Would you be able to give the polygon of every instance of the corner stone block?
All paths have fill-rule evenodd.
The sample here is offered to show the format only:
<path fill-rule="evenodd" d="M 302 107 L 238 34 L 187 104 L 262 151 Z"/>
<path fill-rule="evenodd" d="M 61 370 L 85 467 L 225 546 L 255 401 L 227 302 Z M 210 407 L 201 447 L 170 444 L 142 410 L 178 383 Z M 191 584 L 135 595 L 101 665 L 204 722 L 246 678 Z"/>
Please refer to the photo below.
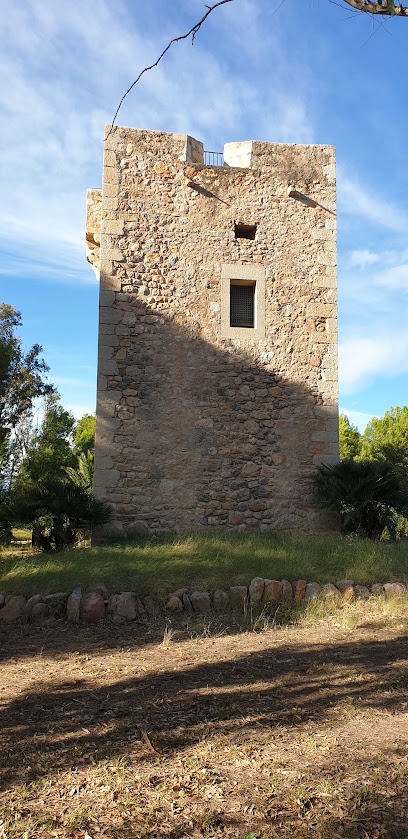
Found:
<path fill-rule="evenodd" d="M 119 371 L 118 365 L 115 360 L 106 360 L 103 358 L 99 358 L 100 366 L 103 370 L 104 374 L 108 376 L 114 376 L 118 375 Z"/>
<path fill-rule="evenodd" d="M 118 324 L 122 318 L 122 312 L 109 306 L 101 306 L 99 312 L 99 317 L 100 323 Z"/>
<path fill-rule="evenodd" d="M 102 260 L 101 264 L 100 283 L 101 289 L 114 291 L 120 293 L 122 284 L 120 278 L 112 275 L 112 260 Z M 102 271 L 102 261 L 104 266 Z"/>
<path fill-rule="evenodd" d="M 111 417 L 113 418 L 115 415 L 116 407 L 119 403 L 123 395 L 118 391 L 108 390 L 100 395 L 98 402 L 98 416 Z"/>
<path fill-rule="evenodd" d="M 124 232 L 124 219 L 102 219 L 101 229 L 104 234 L 113 235 L 122 235 Z"/>
<path fill-rule="evenodd" d="M 113 305 L 115 301 L 115 292 L 109 289 L 101 288 L 100 293 L 100 299 L 99 301 L 101 306 L 109 307 Z"/>
<path fill-rule="evenodd" d="M 109 347 L 114 348 L 118 347 L 120 343 L 118 335 L 114 334 L 112 329 L 112 332 L 100 332 L 99 339 L 99 350 L 104 347 Z"/>
<path fill-rule="evenodd" d="M 95 477 L 94 481 L 95 489 L 98 487 L 109 488 L 116 487 L 118 483 L 120 476 L 120 471 L 112 469 L 107 470 L 101 469 L 97 469 L 95 472 Z"/>
<path fill-rule="evenodd" d="M 250 168 L 251 164 L 253 143 L 252 141 L 245 141 L 241 142 L 232 142 L 224 145 L 224 163 L 228 166 L 242 168 Z"/>
<path fill-rule="evenodd" d="M 114 350 L 114 347 L 105 341 L 99 340 L 98 359 L 101 361 L 110 361 L 112 358 Z M 108 341 L 110 336 L 104 336 Z M 116 337 L 115 335 L 111 337 Z"/>
<path fill-rule="evenodd" d="M 202 142 L 195 139 L 187 135 L 186 140 L 185 149 L 180 157 L 181 161 L 184 161 L 188 163 L 199 164 L 203 164 L 204 160 L 204 147 Z"/>
<path fill-rule="evenodd" d="M 105 193 L 105 189 L 106 185 L 112 185 L 116 187 L 119 185 L 120 172 L 116 167 L 112 166 L 104 166 L 103 173 L 103 193 Z"/>

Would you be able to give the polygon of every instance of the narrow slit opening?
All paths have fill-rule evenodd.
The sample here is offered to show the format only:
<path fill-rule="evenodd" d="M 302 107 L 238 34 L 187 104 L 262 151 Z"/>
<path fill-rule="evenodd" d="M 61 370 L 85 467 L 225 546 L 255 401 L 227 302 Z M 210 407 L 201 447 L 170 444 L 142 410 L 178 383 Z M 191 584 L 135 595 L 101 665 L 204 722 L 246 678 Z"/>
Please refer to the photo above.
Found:
<path fill-rule="evenodd" d="M 257 225 L 251 225 L 240 223 L 235 223 L 235 238 L 239 239 L 240 238 L 248 239 L 250 240 L 254 240 L 256 235 Z"/>

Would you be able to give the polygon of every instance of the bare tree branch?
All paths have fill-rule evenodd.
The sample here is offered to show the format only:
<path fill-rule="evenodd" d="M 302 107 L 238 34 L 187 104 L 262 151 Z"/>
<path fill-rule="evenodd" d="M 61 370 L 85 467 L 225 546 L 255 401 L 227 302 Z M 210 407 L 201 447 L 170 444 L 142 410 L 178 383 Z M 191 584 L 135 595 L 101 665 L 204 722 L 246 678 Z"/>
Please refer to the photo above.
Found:
<path fill-rule="evenodd" d="M 359 13 L 365 13 L 373 15 L 408 17 L 408 8 L 394 2 L 394 0 L 330 0 L 328 1 L 343 8 L 342 3 L 344 3 Z M 206 5 L 207 10 L 203 17 L 184 34 L 174 38 L 170 41 L 154 63 L 144 68 L 123 95 L 116 110 L 111 124 L 111 128 L 107 136 L 109 137 L 114 126 L 120 109 L 124 100 L 145 73 L 156 67 L 173 44 L 186 39 L 191 36 L 193 44 L 196 35 L 205 21 L 214 10 L 221 6 L 234 1 L 235 0 L 218 0 L 220 1 L 211 6 Z M 286 1 L 282 0 L 278 8 Z"/>
<path fill-rule="evenodd" d="M 157 66 L 172 45 L 191 36 L 193 44 L 195 37 L 203 24 L 212 12 L 217 8 L 228 3 L 233 2 L 233 0 L 218 0 L 220 1 L 211 6 L 206 5 L 207 11 L 199 21 L 186 33 L 172 39 L 162 52 L 156 61 L 151 65 L 144 68 L 122 97 L 120 101 L 111 124 L 111 129 L 107 136 L 109 136 L 113 128 L 120 109 L 124 100 L 133 88 L 139 81 L 143 74 Z"/>

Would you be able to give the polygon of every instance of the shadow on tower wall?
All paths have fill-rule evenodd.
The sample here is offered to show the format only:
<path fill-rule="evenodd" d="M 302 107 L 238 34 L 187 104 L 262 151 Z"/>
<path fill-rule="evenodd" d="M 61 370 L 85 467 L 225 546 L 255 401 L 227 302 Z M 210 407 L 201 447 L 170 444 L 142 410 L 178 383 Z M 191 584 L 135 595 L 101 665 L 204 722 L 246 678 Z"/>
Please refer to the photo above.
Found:
<path fill-rule="evenodd" d="M 215 528 L 250 530 L 280 528 L 310 531 L 326 528 L 329 520 L 315 509 L 312 485 L 317 463 L 333 461 L 338 455 L 337 406 L 324 406 L 316 374 L 311 381 L 311 371 L 320 370 L 327 343 L 319 344 L 313 367 L 305 351 L 297 358 L 295 340 L 286 349 L 277 333 L 275 342 L 235 342 L 215 337 L 213 343 L 203 337 L 202 323 L 209 315 L 197 307 L 192 312 L 187 301 L 184 314 L 178 299 L 174 318 L 168 309 L 150 308 L 139 295 L 120 295 L 114 306 L 101 306 L 99 370 L 105 384 L 98 391 L 95 493 L 108 499 L 115 511 L 114 531 L 126 533 Z M 281 375 L 274 367 L 275 356 L 280 367 L 293 372 L 293 378 Z M 108 532 L 107 528 L 95 534 L 95 541 L 101 541 Z M 216 312 L 213 334 L 217 335 Z"/>

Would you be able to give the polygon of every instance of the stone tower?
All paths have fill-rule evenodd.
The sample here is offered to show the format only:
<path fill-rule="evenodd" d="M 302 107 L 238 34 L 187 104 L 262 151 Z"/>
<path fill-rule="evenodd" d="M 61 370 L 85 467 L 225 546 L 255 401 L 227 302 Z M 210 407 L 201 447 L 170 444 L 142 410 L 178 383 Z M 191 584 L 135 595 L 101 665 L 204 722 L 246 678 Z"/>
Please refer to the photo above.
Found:
<path fill-rule="evenodd" d="M 330 146 L 307 146 L 254 142 L 228 143 L 224 148 L 224 159 L 208 162 L 201 143 L 185 135 L 118 127 L 106 129 L 102 190 L 88 192 L 87 240 L 88 258 L 100 275 L 99 345 L 95 493 L 109 501 L 115 514 L 109 529 L 117 534 L 218 527 L 242 530 L 285 528 L 312 531 L 322 524 L 313 502 L 313 477 L 318 463 L 338 460 L 335 150 Z"/>

